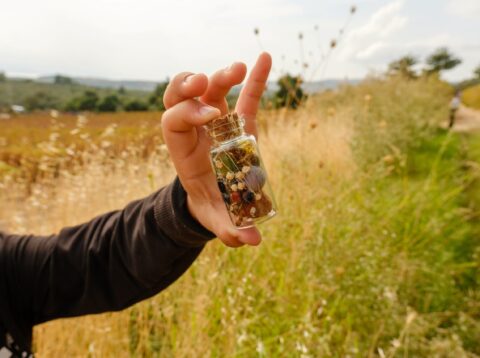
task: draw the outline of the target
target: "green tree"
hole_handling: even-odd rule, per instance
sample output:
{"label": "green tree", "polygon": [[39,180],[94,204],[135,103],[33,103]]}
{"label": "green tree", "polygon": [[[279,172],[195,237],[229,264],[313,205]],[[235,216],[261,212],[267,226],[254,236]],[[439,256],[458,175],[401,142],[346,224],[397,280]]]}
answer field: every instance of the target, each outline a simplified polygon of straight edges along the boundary
{"label": "green tree", "polygon": [[474,72],[473,70],[474,76],[475,78],[480,80],[480,63],[474,70]]}
{"label": "green tree", "polygon": [[148,101],[152,108],[159,110],[165,110],[165,107],[163,103],[163,96],[168,85],[168,81],[166,81],[158,84],[150,96],[148,100]]}
{"label": "green tree", "polygon": [[126,111],[147,111],[148,109],[148,104],[143,101],[135,99],[126,104],[124,108],[125,108]]}
{"label": "green tree", "polygon": [[74,84],[74,81],[69,77],[61,75],[55,75],[54,79],[54,83],[57,84],[61,84],[65,85],[65,84],[69,85]]}
{"label": "green tree", "polygon": [[5,82],[7,78],[4,72],[0,72],[0,82]]}
{"label": "green tree", "polygon": [[47,93],[40,91],[32,95],[25,98],[24,103],[25,107],[30,111],[35,110],[43,110],[57,108],[58,106],[58,100],[54,97]]}
{"label": "green tree", "polygon": [[392,75],[400,75],[404,77],[412,79],[417,77],[416,71],[412,68],[419,62],[416,57],[410,55],[406,55],[396,60],[391,62],[388,67],[388,73]]}
{"label": "green tree", "polygon": [[80,97],[76,97],[69,101],[65,107],[66,111],[94,111],[97,109],[99,98],[96,92],[91,90],[87,90]]}
{"label": "green tree", "polygon": [[116,112],[119,108],[121,104],[120,100],[117,95],[113,94],[105,97],[103,99],[98,105],[98,111],[103,112]]}
{"label": "green tree", "polygon": [[304,93],[303,89],[301,88],[302,80],[300,76],[295,77],[290,75],[291,74],[286,74],[277,81],[279,88],[275,95],[275,103],[277,107],[287,107],[295,109],[305,100],[307,96]]}
{"label": "green tree", "polygon": [[442,71],[452,69],[461,63],[463,61],[459,58],[455,57],[455,55],[450,52],[447,48],[443,47],[436,50],[429,56],[428,56],[426,61],[427,65],[427,70],[426,68],[427,73],[438,73]]}
{"label": "green tree", "polygon": [[81,97],[79,104],[79,110],[86,111],[94,111],[97,107],[99,99],[98,94],[94,91],[90,90],[84,92],[83,97]]}

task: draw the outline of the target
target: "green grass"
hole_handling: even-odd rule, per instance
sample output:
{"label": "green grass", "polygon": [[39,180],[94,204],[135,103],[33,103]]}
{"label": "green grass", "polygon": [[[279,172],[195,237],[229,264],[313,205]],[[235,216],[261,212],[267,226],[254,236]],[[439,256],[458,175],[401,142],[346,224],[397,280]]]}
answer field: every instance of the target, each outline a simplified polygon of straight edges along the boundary
{"label": "green grass", "polygon": [[480,109],[480,84],[476,84],[476,85],[471,86],[463,90],[462,95],[462,100],[464,104],[468,106],[473,108]]}
{"label": "green grass", "polygon": [[[281,112],[270,112],[261,132],[262,149],[279,206],[279,216],[260,227],[265,241],[259,247],[232,250],[216,242],[210,243],[188,272],[166,291],[121,313],[87,317],[50,323],[36,330],[36,351],[42,356],[110,356],[211,357],[378,357],[474,357],[480,355],[479,223],[478,214],[479,203],[478,174],[480,147],[477,136],[466,136],[436,129],[447,113],[451,88],[435,79],[421,79],[414,81],[370,79],[357,87],[350,87],[313,98],[306,108],[281,117]],[[39,217],[32,210],[26,214],[13,204],[5,206],[4,219],[29,218],[25,225],[37,222],[42,230],[73,224],[80,218],[124,205],[127,200],[149,193],[147,175],[154,177],[165,170],[161,158],[153,151],[146,161],[116,156],[105,162],[99,154],[92,159],[95,165],[73,175],[61,172],[61,181],[37,182],[31,202],[37,202],[43,209]],[[84,201],[89,210],[81,210]],[[38,227],[28,226],[30,232]]]}

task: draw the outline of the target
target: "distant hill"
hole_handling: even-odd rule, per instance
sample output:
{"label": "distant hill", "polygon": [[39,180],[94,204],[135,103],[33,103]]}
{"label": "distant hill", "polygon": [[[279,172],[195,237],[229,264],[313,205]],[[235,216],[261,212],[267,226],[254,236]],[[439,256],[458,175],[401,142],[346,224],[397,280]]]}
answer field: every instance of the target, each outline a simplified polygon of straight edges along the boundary
{"label": "distant hill", "polygon": [[[150,92],[154,90],[156,86],[160,82],[151,81],[129,80],[114,80],[99,78],[77,77],[70,77],[75,83],[90,87],[103,88],[114,89],[118,89],[122,87],[127,90],[140,91],[146,91]],[[55,76],[42,76],[37,79],[36,82],[44,83],[53,84]]]}
{"label": "distant hill", "polygon": [[114,88],[101,88],[77,83],[71,84],[57,84],[28,79],[13,78],[9,78],[4,81],[0,81],[0,112],[2,108],[8,108],[12,105],[19,105],[27,107],[29,103],[40,97],[47,98],[53,108],[62,108],[72,99],[82,95],[86,91],[95,91],[99,97],[104,97],[111,94],[115,94],[130,99],[135,99],[145,101],[149,98],[150,92],[144,91],[126,89],[124,93],[120,94],[118,90]]}
{"label": "distant hill", "polygon": [[[75,77],[70,77],[74,82],[86,86],[100,88],[118,89],[122,87],[127,90],[140,91],[153,91],[156,86],[160,81],[123,80],[115,80],[99,78]],[[347,79],[327,79],[325,80],[306,82],[302,85],[307,93],[313,93],[322,91],[328,89],[335,89],[341,84],[356,84],[360,82],[359,78],[351,80]],[[37,79],[36,82],[53,84],[55,76],[42,76]],[[274,92],[278,90],[276,82],[272,81],[268,83],[268,92]],[[232,90],[232,94],[234,95],[239,93],[241,86],[235,86]]]}
{"label": "distant hill", "polygon": [[[115,80],[99,78],[91,78],[63,76],[63,83],[55,83],[55,76],[43,76],[37,79],[9,78],[0,81],[0,109],[9,107],[13,105],[19,105],[29,108],[40,108],[37,102],[48,103],[49,108],[65,108],[68,103],[82,95],[86,91],[94,91],[101,99],[114,93],[124,104],[135,100],[145,103],[159,82],[134,80]],[[356,84],[360,80],[347,80],[330,79],[319,81],[307,82],[303,84],[304,91],[309,94],[335,88],[342,84]],[[227,98],[230,104],[234,104],[242,86],[234,86]],[[273,81],[268,83],[266,96],[272,96],[278,89],[278,84]],[[121,87],[125,91],[118,91]]]}

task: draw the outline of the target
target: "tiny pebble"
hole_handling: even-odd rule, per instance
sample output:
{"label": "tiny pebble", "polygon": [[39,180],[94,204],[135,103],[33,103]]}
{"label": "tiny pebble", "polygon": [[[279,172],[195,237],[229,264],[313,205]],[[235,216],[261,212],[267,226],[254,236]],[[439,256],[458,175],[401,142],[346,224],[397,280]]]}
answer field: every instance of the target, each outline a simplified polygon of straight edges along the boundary
{"label": "tiny pebble", "polygon": [[236,203],[238,203],[241,199],[240,194],[237,192],[233,192],[231,195],[231,202]]}
{"label": "tiny pebble", "polygon": [[230,204],[231,203],[230,198],[230,196],[226,193],[222,193],[223,200],[228,204]]}
{"label": "tiny pebble", "polygon": [[237,184],[234,184],[230,186],[231,190],[233,191],[237,191],[238,189],[238,188]]}
{"label": "tiny pebble", "polygon": [[234,178],[234,173],[230,172],[229,171],[226,175],[226,179],[231,180]]}
{"label": "tiny pebble", "polygon": [[245,189],[245,184],[243,182],[239,182],[238,185],[237,184],[239,190],[241,190]]}
{"label": "tiny pebble", "polygon": [[244,173],[248,173],[250,169],[250,167],[248,166],[243,166],[242,169],[243,174]]}
{"label": "tiny pebble", "polygon": [[250,214],[251,216],[255,216],[256,210],[255,206],[254,208],[253,206],[250,210]]}
{"label": "tiny pebble", "polygon": [[220,169],[221,168],[223,167],[223,163],[219,160],[215,160],[215,166]]}
{"label": "tiny pebble", "polygon": [[263,197],[262,196],[260,193],[256,193],[255,195],[255,199],[258,200],[259,200]]}
{"label": "tiny pebble", "polygon": [[217,182],[219,189],[222,193],[226,193],[227,190],[226,189],[225,184],[221,181],[217,181]]}

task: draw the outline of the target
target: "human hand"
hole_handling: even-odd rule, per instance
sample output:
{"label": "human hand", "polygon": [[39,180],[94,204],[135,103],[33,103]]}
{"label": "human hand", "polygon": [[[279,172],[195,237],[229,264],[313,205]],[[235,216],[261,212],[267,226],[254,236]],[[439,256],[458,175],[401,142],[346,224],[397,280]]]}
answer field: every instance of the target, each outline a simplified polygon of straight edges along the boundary
{"label": "human hand", "polygon": [[[204,226],[211,231],[227,246],[238,247],[245,244],[258,245],[261,241],[261,236],[257,228],[236,229],[232,223],[221,195],[209,160],[210,139],[202,126],[213,119],[228,112],[228,106],[225,97],[233,86],[241,83],[247,74],[246,64],[236,62],[228,68],[217,71],[208,79],[206,75],[184,72],[176,75],[170,83],[164,95],[164,102],[166,109],[162,117],[163,136],[180,180],[187,193],[187,204],[191,215]],[[260,99],[265,87],[272,64],[271,55],[262,52],[253,68],[246,83],[241,92],[235,108],[236,112],[245,119],[245,129],[247,133],[257,135],[256,116]]]}

